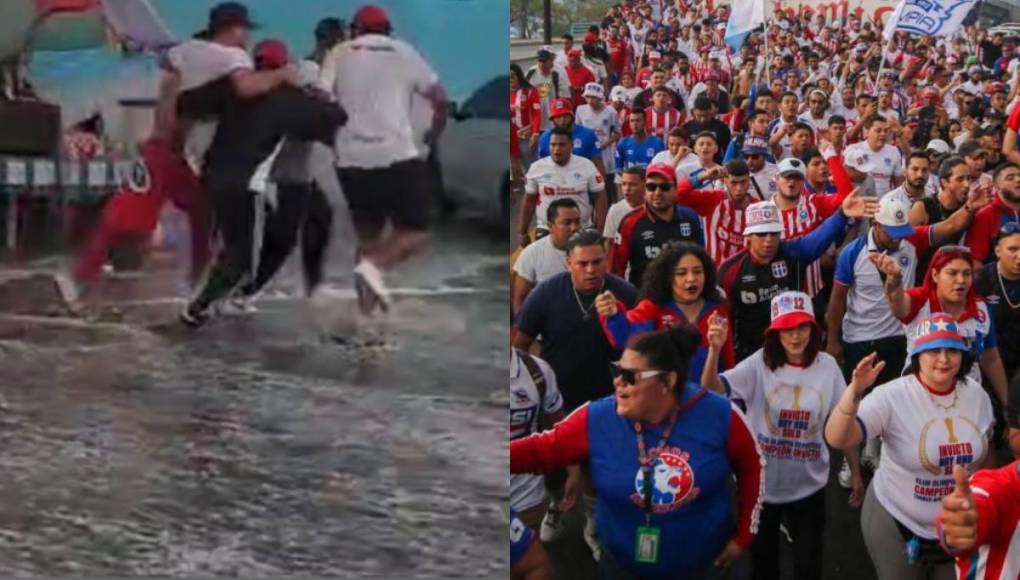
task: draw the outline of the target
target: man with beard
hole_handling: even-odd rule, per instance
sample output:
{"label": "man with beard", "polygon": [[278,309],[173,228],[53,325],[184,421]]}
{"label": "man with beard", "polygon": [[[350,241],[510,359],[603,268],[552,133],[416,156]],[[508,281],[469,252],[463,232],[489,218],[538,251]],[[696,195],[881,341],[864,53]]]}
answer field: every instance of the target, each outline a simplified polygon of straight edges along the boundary
{"label": "man with beard", "polygon": [[658,256],[664,246],[677,241],[691,241],[704,246],[704,236],[699,215],[687,207],[676,204],[676,172],[671,164],[653,164],[648,166],[645,176],[645,206],[628,214],[621,223],[609,252],[609,261],[613,273],[622,277],[629,270],[628,280],[636,286],[640,285],[643,273],[648,264]]}
{"label": "man with beard", "polygon": [[745,213],[744,234],[746,249],[730,257],[719,268],[720,286],[727,296],[733,325],[736,360],[742,360],[761,348],[770,319],[770,300],[785,291],[803,289],[804,267],[819,258],[832,243],[844,232],[850,218],[870,217],[874,215],[877,203],[870,199],[850,195],[843,201],[842,208],[807,236],[793,240],[780,240],[784,229],[778,206],[772,201],[758,202],[748,207]]}
{"label": "man with beard", "polygon": [[[910,211],[909,220],[913,225],[933,224],[944,220],[965,205],[971,188],[972,178],[970,170],[963,157],[953,156],[944,160],[939,168],[940,190],[935,196],[925,197],[914,204]],[[916,283],[921,283],[923,276],[934,253],[938,249],[933,247],[923,253],[918,263]],[[960,242],[961,235],[944,241],[951,244]]]}
{"label": "man with beard", "polygon": [[924,198],[926,189],[930,179],[931,169],[931,162],[927,152],[923,151],[914,151],[907,158],[904,183],[888,193],[897,197],[906,204],[908,208]]}
{"label": "man with beard", "polygon": [[978,212],[966,236],[967,245],[971,247],[974,260],[980,263],[990,260],[994,241],[1002,227],[1009,223],[1020,223],[1020,166],[1010,163],[999,168],[994,177],[995,190],[998,194],[993,197],[992,203]]}

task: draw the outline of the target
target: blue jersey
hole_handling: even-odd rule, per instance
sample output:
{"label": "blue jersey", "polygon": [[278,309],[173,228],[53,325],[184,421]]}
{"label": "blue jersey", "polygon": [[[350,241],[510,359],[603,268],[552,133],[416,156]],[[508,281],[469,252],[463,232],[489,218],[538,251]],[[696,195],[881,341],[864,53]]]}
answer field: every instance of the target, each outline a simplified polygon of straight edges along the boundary
{"label": "blue jersey", "polygon": [[[598,145],[598,140],[595,132],[591,129],[575,124],[572,131],[573,141],[573,154],[587,158],[593,162],[600,158],[601,152]],[[538,154],[540,158],[549,156],[549,144],[551,132],[547,130],[540,136],[538,147]]]}
{"label": "blue jersey", "polygon": [[618,171],[633,167],[639,167],[643,168],[649,165],[656,154],[666,149],[662,140],[653,135],[649,135],[643,140],[638,140],[633,134],[619,141],[616,148],[616,167]]}

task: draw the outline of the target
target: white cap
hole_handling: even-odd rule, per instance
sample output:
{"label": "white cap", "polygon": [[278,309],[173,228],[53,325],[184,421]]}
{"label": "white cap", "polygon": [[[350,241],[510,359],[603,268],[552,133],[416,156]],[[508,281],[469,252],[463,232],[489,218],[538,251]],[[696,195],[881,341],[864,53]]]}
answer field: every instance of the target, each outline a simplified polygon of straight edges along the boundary
{"label": "white cap", "polygon": [[893,238],[898,239],[912,235],[915,231],[913,226],[908,222],[909,207],[900,193],[896,192],[890,192],[880,197],[878,209],[874,218],[877,223],[883,226],[883,230]]}
{"label": "white cap", "polygon": [[751,204],[747,208],[745,212],[744,221],[745,225],[743,235],[769,233],[782,233],[784,230],[780,215],[779,209],[775,203],[771,201],[764,201]]}
{"label": "white cap", "polygon": [[791,157],[782,160],[778,165],[778,175],[782,176],[787,173],[798,173],[802,178],[806,176],[804,163],[799,159]]}
{"label": "white cap", "polygon": [[616,85],[611,89],[610,94],[610,100],[614,102],[618,102],[625,103],[627,100],[626,89],[621,85]]}
{"label": "white cap", "polygon": [[771,302],[771,320],[768,330],[781,330],[794,328],[804,323],[811,323],[815,322],[812,299],[806,293],[798,291],[786,291],[773,298]]}
{"label": "white cap", "polygon": [[941,139],[932,139],[927,145],[926,150],[931,150],[941,154],[951,153],[952,149],[949,144],[945,141]]}
{"label": "white cap", "polygon": [[583,92],[583,97],[595,97],[600,99],[604,99],[604,93],[602,85],[594,82],[590,82],[585,85]]}
{"label": "white cap", "polygon": [[648,56],[649,60],[653,59],[662,60],[662,53],[656,50],[653,50],[648,53]]}

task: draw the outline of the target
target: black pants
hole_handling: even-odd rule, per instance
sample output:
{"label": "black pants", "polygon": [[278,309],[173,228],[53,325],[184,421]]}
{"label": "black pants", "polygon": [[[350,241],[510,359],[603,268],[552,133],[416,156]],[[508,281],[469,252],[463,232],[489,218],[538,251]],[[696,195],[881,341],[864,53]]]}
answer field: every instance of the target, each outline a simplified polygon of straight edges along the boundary
{"label": "black pants", "polygon": [[846,381],[850,381],[853,370],[862,359],[873,352],[877,352],[879,360],[886,362],[886,366],[877,378],[874,385],[880,385],[900,377],[903,370],[907,354],[905,336],[894,336],[874,340],[854,343],[843,342],[844,356],[843,370]]}
{"label": "black pants", "polygon": [[750,547],[754,580],[777,580],[780,576],[779,558],[781,533],[779,529],[780,523],[784,524],[793,541],[794,575],[795,580],[816,580],[822,578],[822,558],[826,508],[824,488],[814,494],[794,502],[782,504],[765,503],[761,512],[758,535]]}
{"label": "black pants", "polygon": [[206,188],[211,200],[217,228],[222,240],[222,247],[201,288],[189,309],[200,311],[207,309],[215,302],[228,296],[251,275],[254,256],[253,245],[257,194],[247,189],[246,184],[232,186],[224,184]]}
{"label": "black pants", "polygon": [[323,192],[313,184],[280,184],[278,192],[278,203],[275,209],[267,211],[256,277],[242,288],[241,293],[246,296],[254,295],[275,276],[300,239],[302,251],[302,264],[306,288],[309,293],[322,281],[324,256],[331,237],[332,209]]}

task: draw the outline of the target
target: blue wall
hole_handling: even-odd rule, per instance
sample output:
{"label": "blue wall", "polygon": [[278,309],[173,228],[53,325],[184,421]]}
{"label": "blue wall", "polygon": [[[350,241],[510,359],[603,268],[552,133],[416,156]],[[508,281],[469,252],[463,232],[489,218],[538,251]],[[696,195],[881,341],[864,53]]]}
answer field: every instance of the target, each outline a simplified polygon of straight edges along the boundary
{"label": "blue wall", "polygon": [[[504,74],[510,56],[506,34],[509,18],[509,0],[373,0],[390,12],[396,35],[411,42],[436,69],[454,100],[463,100],[475,89],[496,75]],[[54,89],[64,100],[87,99],[89,93],[115,79],[153,71],[150,59],[125,59],[104,50],[64,53],[36,54],[32,64],[32,78],[42,88]],[[319,19],[330,15],[349,21],[362,2],[347,0],[246,0],[253,16],[262,26],[255,34],[255,40],[272,36],[286,41],[295,53],[304,56],[313,46],[312,30]],[[183,39],[204,27],[209,9],[215,4],[216,0],[150,0],[172,31]]]}

